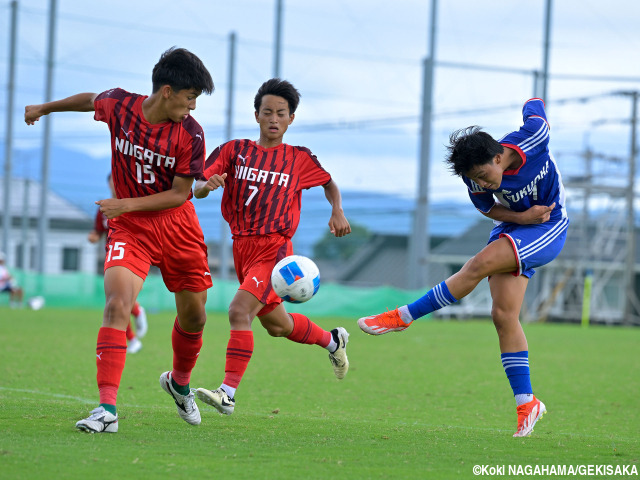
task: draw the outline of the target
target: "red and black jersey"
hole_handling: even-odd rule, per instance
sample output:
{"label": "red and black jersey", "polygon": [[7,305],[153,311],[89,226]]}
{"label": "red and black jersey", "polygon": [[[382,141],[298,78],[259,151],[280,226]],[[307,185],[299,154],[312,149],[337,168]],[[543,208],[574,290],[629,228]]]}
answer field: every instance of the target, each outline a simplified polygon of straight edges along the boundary
{"label": "red and black jersey", "polygon": [[134,94],[118,88],[100,93],[95,100],[95,120],[107,122],[111,134],[112,148],[112,173],[117,198],[129,198],[146,196],[170,190],[175,176],[199,178],[202,174],[205,156],[205,146],[203,130],[196,120],[190,116],[180,123],[169,121],[159,124],[150,124],[144,117],[142,110],[142,103],[148,96]]}
{"label": "red and black jersey", "polygon": [[221,207],[223,216],[229,224],[233,235],[262,235],[278,233],[290,238],[295,232],[299,224],[302,190],[329,183],[331,176],[321,165],[315,156],[307,148],[282,144],[276,147],[266,149],[252,141],[244,139],[227,142],[214,150],[205,162],[204,180],[215,174],[227,173]]}

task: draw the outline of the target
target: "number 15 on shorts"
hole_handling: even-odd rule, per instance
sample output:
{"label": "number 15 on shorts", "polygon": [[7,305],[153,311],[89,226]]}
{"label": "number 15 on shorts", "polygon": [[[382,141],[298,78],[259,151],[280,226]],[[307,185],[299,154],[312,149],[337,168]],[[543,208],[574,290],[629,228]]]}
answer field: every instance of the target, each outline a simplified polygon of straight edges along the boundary
{"label": "number 15 on shorts", "polygon": [[127,244],[124,242],[115,242],[113,245],[109,244],[108,247],[109,247],[106,261],[107,263],[113,260],[118,260],[123,259],[125,252],[124,246]]}

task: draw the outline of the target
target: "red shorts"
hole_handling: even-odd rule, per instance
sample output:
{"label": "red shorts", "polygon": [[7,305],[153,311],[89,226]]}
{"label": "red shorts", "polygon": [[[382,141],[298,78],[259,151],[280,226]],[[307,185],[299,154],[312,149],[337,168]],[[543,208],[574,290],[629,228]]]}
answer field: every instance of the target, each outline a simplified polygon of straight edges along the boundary
{"label": "red shorts", "polygon": [[149,212],[137,212],[124,214],[109,221],[109,230],[106,246],[105,271],[112,266],[123,266],[145,280],[151,265],[159,267],[168,290],[174,292],[185,290],[193,292],[203,292],[212,286],[211,274],[208,265],[208,255],[201,228],[191,201],[186,201],[182,206],[171,209]]}
{"label": "red shorts", "polygon": [[271,273],[276,263],[285,257],[293,254],[293,247],[290,239],[279,235],[263,235],[255,236],[235,237],[233,243],[233,255],[235,268],[241,289],[253,294],[265,307],[256,315],[261,316],[269,313],[282,303],[282,299],[274,292],[271,283]]}

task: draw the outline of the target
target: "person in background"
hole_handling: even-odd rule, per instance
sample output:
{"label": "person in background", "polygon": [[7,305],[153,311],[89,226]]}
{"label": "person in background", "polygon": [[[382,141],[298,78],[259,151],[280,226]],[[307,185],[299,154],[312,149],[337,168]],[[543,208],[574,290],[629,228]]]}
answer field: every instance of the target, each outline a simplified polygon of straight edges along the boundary
{"label": "person in background", "polygon": [[8,292],[10,296],[10,308],[21,308],[23,304],[23,299],[24,293],[22,288],[18,284],[15,279],[10,273],[5,263],[6,259],[6,255],[0,251],[0,292]]}

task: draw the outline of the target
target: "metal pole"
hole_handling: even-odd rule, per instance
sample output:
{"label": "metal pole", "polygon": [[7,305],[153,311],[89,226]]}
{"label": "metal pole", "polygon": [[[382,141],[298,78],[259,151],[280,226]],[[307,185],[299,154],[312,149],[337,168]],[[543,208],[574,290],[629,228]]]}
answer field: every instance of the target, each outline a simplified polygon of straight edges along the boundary
{"label": "metal pole", "polygon": [[631,131],[630,153],[627,196],[627,267],[625,272],[626,296],[623,323],[632,324],[633,317],[639,312],[635,312],[634,305],[638,303],[635,288],[635,267],[636,263],[635,250],[635,218],[634,211],[635,189],[636,158],[637,154],[637,138],[636,134],[637,126],[637,119],[638,99],[639,93],[636,91],[630,93],[632,100]]}
{"label": "metal pole", "polygon": [[[229,36],[229,54],[228,77],[227,116],[225,140],[229,142],[232,138],[233,118],[233,102],[235,82],[236,44],[236,36],[235,32],[231,32]],[[229,244],[229,237],[230,231],[227,222],[221,217],[220,226],[221,224],[220,243],[220,280],[228,280],[228,266],[230,257]]]}
{"label": "metal pole", "polygon": [[542,98],[542,95],[540,91],[540,78],[541,74],[539,70],[535,70],[532,72],[533,82],[533,98]]}
{"label": "metal pole", "polygon": [[[38,255],[38,268],[40,273],[45,273],[46,267],[46,241],[49,225],[49,220],[47,200],[47,195],[49,187],[49,168],[50,152],[51,118],[49,114],[43,117],[44,127],[44,134],[43,151],[41,171],[41,185],[39,215]],[[45,103],[52,100],[55,47],[56,5],[56,0],[50,0],[48,43]]]}
{"label": "metal pole", "polygon": [[545,23],[545,35],[543,57],[543,67],[542,76],[543,74],[542,82],[541,97],[546,102],[548,102],[547,93],[548,73],[549,59],[550,45],[551,23],[552,4],[552,0],[546,0]]}
{"label": "metal pole", "polygon": [[421,129],[420,158],[418,181],[418,195],[414,218],[413,231],[410,243],[408,263],[409,269],[409,288],[415,289],[423,287],[429,279],[428,272],[428,266],[430,250],[430,239],[428,226],[429,206],[429,176],[433,97],[433,81],[436,45],[437,0],[431,0],[431,11],[429,56],[424,60],[423,69],[423,89]]}
{"label": "metal pole", "polygon": [[7,265],[12,265],[10,261],[12,254],[9,247],[9,234],[11,227],[12,214],[10,201],[11,197],[10,192],[11,188],[12,168],[12,145],[13,123],[14,88],[17,27],[17,22],[18,2],[15,0],[11,2],[11,22],[9,60],[9,68],[7,92],[6,136],[5,139],[5,153],[3,199],[3,230],[2,241],[3,249],[7,257],[6,261]]}
{"label": "metal pole", "polygon": [[21,222],[21,240],[22,250],[21,266],[22,270],[26,271],[31,269],[30,250],[28,243],[28,232],[30,217],[30,197],[29,193],[30,181],[28,177],[25,177],[23,181],[23,210]]}
{"label": "metal pole", "polygon": [[274,62],[274,77],[280,77],[280,72],[281,40],[283,0],[276,0],[276,18],[275,29]]}

